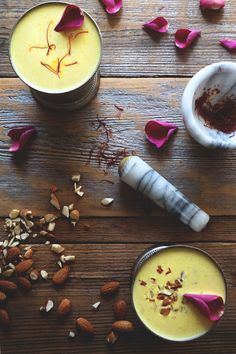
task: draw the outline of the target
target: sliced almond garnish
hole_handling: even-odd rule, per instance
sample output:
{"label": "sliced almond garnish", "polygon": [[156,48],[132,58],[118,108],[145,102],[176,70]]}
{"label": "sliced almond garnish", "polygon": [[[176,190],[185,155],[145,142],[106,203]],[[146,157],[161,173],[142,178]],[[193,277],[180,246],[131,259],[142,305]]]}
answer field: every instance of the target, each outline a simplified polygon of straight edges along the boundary
{"label": "sliced almond garnish", "polygon": [[41,277],[45,280],[47,280],[48,279],[48,275],[47,271],[43,270],[41,270],[40,273]]}
{"label": "sliced almond garnish", "polygon": [[43,312],[44,312],[44,311],[48,313],[50,311],[53,309],[54,305],[53,301],[50,299],[46,301],[45,305],[40,307],[40,311]]}
{"label": "sliced almond garnish", "polygon": [[14,269],[8,269],[2,272],[3,277],[4,276],[7,277],[11,277],[15,271]]}
{"label": "sliced almond garnish", "polygon": [[46,214],[44,217],[45,222],[48,223],[55,221],[58,217],[54,214]]}
{"label": "sliced almond garnish", "polygon": [[67,255],[69,256],[62,255],[60,258],[60,259],[62,263],[73,262],[75,261],[75,256],[73,255]]}
{"label": "sliced almond garnish", "polygon": [[106,198],[102,199],[101,203],[103,206],[107,206],[111,204],[112,202],[113,204],[114,199],[112,198]]}
{"label": "sliced almond garnish", "polygon": [[76,187],[75,185],[74,192],[81,197],[84,195],[84,192],[81,191],[82,187],[83,186]]}
{"label": "sliced almond garnish", "polygon": [[68,335],[70,339],[71,338],[74,338],[75,336],[75,332],[74,331],[70,331]]}
{"label": "sliced almond garnish", "polygon": [[81,177],[79,173],[78,175],[74,175],[72,176],[72,180],[73,182],[77,182],[78,183],[79,182]]}
{"label": "sliced almond garnish", "polygon": [[92,305],[92,306],[94,310],[97,310],[99,307],[101,303],[100,301],[97,302]]}
{"label": "sliced almond garnish", "polygon": [[50,231],[50,232],[54,231],[56,224],[55,222],[50,222],[48,225],[48,231]]}
{"label": "sliced almond garnish", "polygon": [[18,209],[12,209],[9,214],[9,216],[11,219],[15,219],[19,216],[20,212]]}
{"label": "sliced almond garnish", "polygon": [[70,213],[69,208],[68,206],[63,206],[62,211],[62,215],[63,215],[67,218],[69,218]]}
{"label": "sliced almond garnish", "polygon": [[52,251],[57,254],[59,254],[63,252],[64,252],[65,248],[59,244],[52,244],[51,247],[51,251]]}
{"label": "sliced almond garnish", "polygon": [[50,202],[52,206],[53,205],[57,210],[60,210],[60,204],[58,199],[54,193],[51,193],[51,198]]}
{"label": "sliced almond garnish", "polygon": [[40,272],[39,274],[39,271],[37,269],[33,269],[30,273],[29,275],[31,280],[35,281],[38,280]]}

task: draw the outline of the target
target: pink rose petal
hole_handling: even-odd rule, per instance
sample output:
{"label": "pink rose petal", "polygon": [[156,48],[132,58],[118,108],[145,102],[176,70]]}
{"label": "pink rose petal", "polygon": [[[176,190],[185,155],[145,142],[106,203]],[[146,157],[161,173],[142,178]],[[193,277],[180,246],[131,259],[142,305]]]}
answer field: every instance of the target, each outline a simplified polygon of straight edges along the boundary
{"label": "pink rose petal", "polygon": [[217,295],[205,294],[183,294],[184,298],[192,302],[204,315],[208,317],[209,320],[213,321],[217,321],[220,319],[224,312],[224,303],[222,297]]}
{"label": "pink rose petal", "polygon": [[109,14],[114,14],[118,12],[122,7],[122,0],[102,0],[103,5],[104,4],[106,12]]}
{"label": "pink rose petal", "polygon": [[178,48],[183,49],[189,47],[194,40],[201,35],[201,31],[200,30],[186,29],[180,29],[176,31],[175,36],[175,44]]}
{"label": "pink rose petal", "polygon": [[157,120],[151,120],[149,121],[148,121],[145,127],[145,131],[147,140],[153,144],[158,148],[161,148],[171,137],[178,128],[175,124],[161,121]]}
{"label": "pink rose petal", "polygon": [[36,129],[32,126],[27,126],[29,127],[16,128],[10,129],[8,133],[8,135],[13,141],[12,145],[10,146],[9,151],[15,153],[21,150],[29,141],[36,133]]}
{"label": "pink rose petal", "polygon": [[84,19],[84,15],[82,11],[78,6],[70,4],[71,5],[67,5],[65,9],[59,22],[54,29],[57,32],[68,31],[75,30],[79,28],[83,25]]}
{"label": "pink rose petal", "polygon": [[144,23],[143,26],[145,28],[156,32],[163,33],[168,31],[169,25],[168,21],[163,17],[158,17],[153,20],[149,22]]}
{"label": "pink rose petal", "polygon": [[224,47],[230,51],[236,50],[236,40],[224,39],[223,39],[218,42]]}
{"label": "pink rose petal", "polygon": [[200,7],[203,9],[214,10],[218,10],[224,7],[225,5],[225,0],[200,0]]}

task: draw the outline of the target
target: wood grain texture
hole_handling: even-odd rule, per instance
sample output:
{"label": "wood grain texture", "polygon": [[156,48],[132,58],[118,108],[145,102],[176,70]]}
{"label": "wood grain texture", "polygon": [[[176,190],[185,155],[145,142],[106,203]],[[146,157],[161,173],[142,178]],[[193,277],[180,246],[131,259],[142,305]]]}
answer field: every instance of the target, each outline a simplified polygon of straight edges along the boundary
{"label": "wood grain texture", "polygon": [[[184,128],[180,106],[181,98],[187,79],[175,79],[103,79],[98,96],[89,106],[76,113],[59,114],[44,110],[35,102],[27,88],[17,79],[1,79],[0,85],[1,122],[0,141],[0,166],[1,170],[0,183],[1,198],[0,215],[6,215],[12,207],[30,207],[38,217],[53,209],[49,204],[49,187],[54,183],[63,191],[59,193],[62,205],[74,202],[78,205],[82,216],[131,216],[144,214],[143,207],[144,199],[134,191],[119,181],[117,165],[110,169],[108,176],[104,175],[104,165],[99,167],[95,154],[88,165],[90,150],[105,140],[105,134],[102,128],[97,131],[97,114],[113,132],[108,153],[112,155],[119,149],[127,147],[130,152],[135,150],[138,155],[143,158],[198,205],[212,215],[236,215],[235,197],[236,151],[210,151],[200,146],[189,136]],[[153,117],[176,123],[180,128],[166,147],[159,151],[146,141],[144,131],[145,122]],[[7,130],[13,126],[35,125],[38,131],[38,136],[26,152],[15,158],[8,150],[10,141],[6,136]],[[80,201],[73,193],[71,175],[79,172],[83,175],[81,181],[86,195]],[[110,208],[103,208],[100,202],[103,197],[112,197],[116,200]],[[113,104],[117,104],[124,108],[123,113],[117,110]],[[165,215],[160,209],[155,207],[154,214]],[[113,184],[106,181],[108,178]]]}
{"label": "wood grain texture", "polygon": [[[123,11],[114,16],[108,16],[104,10],[99,0],[92,0],[88,1],[82,0],[79,5],[90,13],[98,23],[102,31],[104,43],[104,53],[101,68],[102,76],[125,76],[129,77],[158,76],[191,76],[202,67],[211,63],[223,60],[235,60],[235,55],[229,53],[217,43],[221,38],[235,38],[236,32],[234,25],[235,21],[234,8],[234,0],[228,0],[223,11],[203,14],[199,8],[199,1],[190,1],[184,0],[178,1],[168,0],[155,2],[147,0],[129,1],[124,1]],[[0,13],[4,15],[1,19],[0,36],[1,57],[0,66],[0,76],[14,76],[8,57],[9,33],[21,14],[32,6],[42,2],[38,0],[23,0],[20,7],[18,0],[1,0],[0,5]],[[202,37],[191,47],[183,51],[177,49],[174,44],[174,33],[180,27],[198,28],[202,30]],[[165,16],[170,22],[169,34],[160,35],[148,33],[142,29],[142,24],[157,16]]]}
{"label": "wood grain texture", "polygon": [[[101,307],[97,312],[93,312],[91,305],[100,299],[99,290],[101,285],[108,280],[115,279],[121,281],[121,288],[117,296],[125,298],[129,304],[128,319],[134,321],[136,330],[133,336],[121,338],[115,346],[115,353],[156,353],[158,347],[158,353],[169,353],[174,350],[185,354],[189,353],[200,354],[233,352],[236,342],[234,334],[236,310],[234,299],[236,295],[236,276],[233,266],[236,254],[236,246],[223,243],[219,244],[209,243],[199,243],[195,245],[209,252],[218,260],[224,271],[228,284],[228,305],[225,315],[216,328],[208,335],[196,341],[180,344],[163,341],[149,334],[141,325],[135,315],[131,305],[129,286],[130,273],[134,261],[141,252],[151,244],[143,244],[134,245],[89,245],[85,244],[77,245],[66,245],[66,249],[77,256],[76,262],[73,266],[68,283],[61,290],[55,290],[50,280],[45,282],[41,281],[34,285],[31,296],[25,297],[21,294],[9,300],[8,306],[12,321],[12,330],[6,335],[0,334],[0,341],[3,354],[15,354],[17,349],[17,354],[64,353],[73,353],[77,352],[90,353],[112,353],[104,340],[114,319],[112,306],[114,299],[102,299]],[[64,297],[69,297],[73,303],[73,310],[70,316],[62,323],[58,322],[54,311],[44,316],[39,312],[39,308],[47,299],[52,298],[56,305]],[[80,337],[71,342],[67,337],[69,330],[73,330],[75,319],[79,316],[85,316],[93,322],[96,332],[94,340],[86,342]],[[56,256],[52,254],[46,246],[34,246],[35,250],[34,260],[37,267],[46,269],[49,273],[50,277],[56,269]]]}
{"label": "wood grain texture", "polygon": [[[172,217],[160,216],[150,216],[139,217],[93,217],[81,218],[77,226],[73,229],[66,219],[59,219],[56,223],[56,227],[53,233],[56,237],[56,240],[61,243],[74,243],[78,244],[85,243],[91,244],[94,243],[98,244],[117,243],[133,243],[135,248],[135,243],[156,243],[161,242],[164,244],[190,242],[236,242],[236,236],[235,232],[236,226],[236,222],[235,217],[226,217],[220,216],[216,217],[212,217],[206,228],[200,233],[196,233],[187,226]],[[26,242],[31,242],[32,244],[43,243],[46,241],[46,237],[39,236],[35,238],[30,237]],[[7,235],[3,228],[3,218],[0,222],[0,240],[3,241]]]}

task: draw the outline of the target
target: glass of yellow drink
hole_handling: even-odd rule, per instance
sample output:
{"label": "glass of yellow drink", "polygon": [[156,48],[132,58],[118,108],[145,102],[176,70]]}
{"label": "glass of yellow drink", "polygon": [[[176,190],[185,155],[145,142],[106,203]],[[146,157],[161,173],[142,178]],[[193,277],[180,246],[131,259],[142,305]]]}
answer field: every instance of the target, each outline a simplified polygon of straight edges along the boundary
{"label": "glass of yellow drink", "polygon": [[25,82],[31,89],[33,94],[38,101],[50,108],[61,110],[70,110],[81,107],[90,101],[97,92],[99,85],[99,67],[102,55],[102,42],[100,30],[95,22],[87,12],[83,11],[84,17],[84,21],[81,27],[72,31],[56,32],[54,29],[60,20],[64,11],[68,4],[64,2],[47,2],[38,5],[27,11],[18,21],[13,30],[10,41],[10,59],[14,70],[21,80]]}
{"label": "glass of yellow drink", "polygon": [[188,293],[193,294],[213,294],[222,298],[225,305],[227,288],[225,278],[222,271],[219,266],[213,258],[205,252],[197,248],[189,246],[176,245],[172,246],[155,247],[146,251],[139,257],[134,266],[132,281],[132,297],[134,308],[141,322],[153,333],[165,339],[175,341],[187,341],[195,339],[207,333],[214,326],[216,322],[211,320],[201,312],[197,306],[185,299],[184,294]]}

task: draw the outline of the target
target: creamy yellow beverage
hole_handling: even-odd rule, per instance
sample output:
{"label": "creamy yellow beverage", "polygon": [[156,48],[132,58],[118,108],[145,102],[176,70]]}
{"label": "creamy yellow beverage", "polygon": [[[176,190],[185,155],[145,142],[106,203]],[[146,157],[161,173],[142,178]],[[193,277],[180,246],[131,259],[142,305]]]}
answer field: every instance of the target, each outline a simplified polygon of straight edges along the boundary
{"label": "creamy yellow beverage", "polygon": [[204,334],[213,326],[214,322],[210,321],[199,309],[183,297],[184,293],[203,294],[213,294],[221,296],[225,303],[226,294],[225,281],[222,273],[214,261],[204,253],[199,250],[192,248],[177,246],[163,249],[146,260],[138,271],[134,280],[132,293],[134,306],[137,313],[142,322],[153,332],[166,339],[178,341],[190,340],[198,337]]}
{"label": "creamy yellow beverage", "polygon": [[62,3],[47,3],[38,6],[29,11],[20,19],[13,32],[10,45],[10,54],[13,67],[20,78],[31,87],[36,90],[51,93],[58,93],[70,91],[84,84],[95,72],[99,64],[101,56],[101,41],[98,29],[88,15],[84,14],[84,24],[78,29],[73,31],[57,32],[54,29],[60,20],[65,9],[66,5]]}

